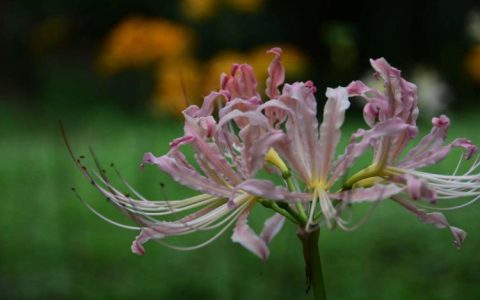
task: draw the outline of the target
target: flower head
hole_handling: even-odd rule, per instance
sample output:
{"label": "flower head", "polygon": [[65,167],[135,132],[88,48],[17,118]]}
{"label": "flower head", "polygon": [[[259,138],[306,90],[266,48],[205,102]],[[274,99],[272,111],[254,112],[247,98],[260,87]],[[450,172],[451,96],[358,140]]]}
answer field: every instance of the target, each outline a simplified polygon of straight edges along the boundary
{"label": "flower head", "polygon": [[[252,66],[245,64],[233,64],[229,74],[221,74],[220,89],[205,96],[202,106],[192,105],[184,110],[184,135],[170,142],[170,150],[163,156],[145,153],[141,166],[147,164],[156,166],[180,184],[198,192],[196,196],[180,200],[151,201],[144,198],[122,179],[135,197],[123,193],[113,186],[104,174],[91,172],[70,150],[78,166],[94,186],[138,226],[130,226],[117,223],[96,212],[101,218],[124,228],[141,231],[132,244],[132,252],[143,255],[145,241],[154,240],[176,249],[191,250],[207,245],[235,223],[232,239],[263,259],[269,256],[268,244],[281,228],[286,218],[296,224],[301,232],[315,231],[324,223],[329,229],[338,226],[346,230],[353,229],[342,217],[342,211],[353,203],[378,201],[391,198],[425,222],[441,228],[450,228],[458,247],[465,239],[465,232],[450,225],[441,213],[424,211],[435,207],[422,204],[419,200],[435,201],[444,199],[470,197],[475,201],[480,197],[478,159],[464,175],[442,175],[425,172],[418,169],[440,162],[454,148],[465,149],[465,159],[470,159],[477,150],[470,140],[459,138],[445,145],[446,134],[450,121],[445,115],[433,119],[433,129],[402,158],[402,153],[418,133],[416,122],[418,114],[416,86],[401,77],[401,72],[389,65],[385,59],[370,60],[377,78],[384,83],[385,91],[376,90],[356,80],[346,87],[327,88],[322,122],[317,121],[316,86],[310,81],[285,84],[285,69],[281,61],[282,49],[274,48],[267,51],[274,57],[269,67],[264,100],[258,89]],[[368,128],[355,131],[342,155],[336,155],[346,111],[350,106],[349,97],[362,96],[366,101],[363,112]],[[163,238],[193,233],[200,231],[215,231],[214,236],[205,242],[189,247],[182,247],[166,243]],[[258,236],[248,224],[248,216],[256,203],[271,209],[276,213],[266,221],[262,232]],[[358,158],[366,154],[368,149],[374,149],[371,165],[343,180]],[[281,176],[286,187],[276,185],[273,180],[259,179],[257,175],[261,169]],[[187,146],[193,150],[193,159],[182,152]]]}

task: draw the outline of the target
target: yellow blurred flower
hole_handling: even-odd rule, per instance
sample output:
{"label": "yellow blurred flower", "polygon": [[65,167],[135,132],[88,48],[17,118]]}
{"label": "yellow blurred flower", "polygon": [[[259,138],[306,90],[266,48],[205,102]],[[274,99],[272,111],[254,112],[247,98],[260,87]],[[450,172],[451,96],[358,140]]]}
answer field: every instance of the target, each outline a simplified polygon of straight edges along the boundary
{"label": "yellow blurred flower", "polygon": [[152,101],[154,112],[164,115],[168,115],[181,116],[182,110],[186,108],[188,104],[198,103],[201,102],[200,94],[201,76],[200,66],[193,60],[189,58],[167,61],[158,65],[156,75],[156,85],[154,93],[152,97]]}
{"label": "yellow blurred flower", "polygon": [[156,61],[160,59],[173,59],[177,57],[183,56],[192,48],[193,38],[192,34],[189,29],[181,25],[165,20],[134,16],[126,19],[116,26],[110,33],[106,40],[103,50],[100,55],[98,63],[101,71],[108,73],[114,73],[125,68],[142,66]]}
{"label": "yellow blurred flower", "polygon": [[180,4],[180,9],[181,7],[182,14],[188,18],[195,20],[200,20],[205,19],[214,15],[215,15],[218,9],[220,0],[182,0]]}
{"label": "yellow blurred flower", "polygon": [[466,71],[471,78],[475,81],[480,83],[480,44],[477,44],[477,45],[470,49],[465,58],[464,64],[465,68]]}
{"label": "yellow blurred flower", "polygon": [[190,19],[195,20],[201,20],[206,19],[215,15],[218,13],[219,9],[223,4],[229,7],[234,10],[247,13],[254,13],[260,10],[263,6],[265,0],[182,0],[180,3],[180,8],[183,15]]}
{"label": "yellow blurred flower", "polygon": [[246,12],[250,13],[255,12],[261,9],[264,3],[264,0],[225,0],[231,7],[239,11]]}

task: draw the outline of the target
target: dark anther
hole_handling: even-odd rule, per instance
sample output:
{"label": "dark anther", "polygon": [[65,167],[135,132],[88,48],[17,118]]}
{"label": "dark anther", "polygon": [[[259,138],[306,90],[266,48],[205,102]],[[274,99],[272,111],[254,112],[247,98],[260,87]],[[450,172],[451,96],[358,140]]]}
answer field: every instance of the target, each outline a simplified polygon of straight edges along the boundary
{"label": "dark anther", "polygon": [[83,155],[78,156],[81,158],[79,159],[84,159],[86,157]]}
{"label": "dark anther", "polygon": [[163,189],[165,186],[166,185],[162,182],[160,182],[160,185]]}
{"label": "dark anther", "polygon": [[110,167],[114,167],[114,163],[112,162],[110,165]]}
{"label": "dark anther", "polygon": [[76,190],[73,186],[71,189],[72,191],[76,191]]}

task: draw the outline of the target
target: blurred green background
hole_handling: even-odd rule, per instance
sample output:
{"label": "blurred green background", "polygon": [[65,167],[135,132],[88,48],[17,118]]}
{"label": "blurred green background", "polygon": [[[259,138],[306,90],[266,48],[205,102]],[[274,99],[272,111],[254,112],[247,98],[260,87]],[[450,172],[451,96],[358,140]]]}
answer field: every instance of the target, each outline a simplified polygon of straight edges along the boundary
{"label": "blurred green background", "polygon": [[[131,298],[182,299],[312,299],[304,290],[303,260],[293,225],[287,224],[271,244],[271,256],[265,264],[231,240],[228,233],[207,247],[193,252],[176,252],[151,242],[146,245],[147,254],[141,258],[130,253],[130,245],[136,233],[113,227],[98,218],[80,203],[70,189],[75,186],[81,195],[106,215],[124,221],[83,178],[69,158],[59,130],[59,120],[63,121],[72,144],[78,153],[88,155],[88,146],[93,146],[104,165],[114,162],[128,180],[150,199],[165,197],[158,183],[164,182],[166,198],[180,198],[191,194],[152,167],[142,172],[137,168],[143,153],[151,151],[158,155],[167,151],[169,141],[183,132],[178,112],[184,107],[185,94],[190,102],[199,102],[203,94],[216,87],[220,71],[227,71],[230,62],[248,62],[264,71],[271,57],[261,55],[266,47],[280,44],[285,50],[288,80],[314,80],[318,88],[317,98],[320,106],[325,102],[322,93],[327,86],[347,85],[351,80],[372,78],[367,58],[383,56],[393,65],[402,69],[405,77],[419,85],[421,113],[421,133],[429,132],[431,115],[446,113],[453,119],[449,139],[464,135],[480,145],[478,105],[480,86],[480,8],[475,1],[368,1],[349,3],[338,1],[184,0],[180,1],[50,1],[4,1],[0,3],[0,158],[0,190],[3,194],[0,210],[0,299],[127,299]],[[320,242],[327,292],[331,299],[478,299],[480,294],[480,240],[479,204],[447,214],[451,223],[467,231],[468,236],[462,249],[456,250],[447,231],[422,224],[398,205],[386,202],[380,204],[366,224],[354,232],[323,230]],[[344,139],[358,127],[364,126],[358,107],[353,107],[347,117]],[[452,157],[435,167],[435,171],[449,173],[455,166],[459,153],[452,153]],[[267,213],[258,208],[251,222],[258,228]],[[177,241],[187,245],[199,240],[196,236]],[[360,205],[352,210],[360,216],[369,207]]]}

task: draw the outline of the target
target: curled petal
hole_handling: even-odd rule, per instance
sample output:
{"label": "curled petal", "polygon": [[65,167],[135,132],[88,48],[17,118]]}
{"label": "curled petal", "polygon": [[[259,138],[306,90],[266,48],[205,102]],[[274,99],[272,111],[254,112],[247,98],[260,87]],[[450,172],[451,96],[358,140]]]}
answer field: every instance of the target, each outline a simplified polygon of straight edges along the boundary
{"label": "curled petal", "polygon": [[365,104],[363,111],[364,119],[367,124],[371,127],[373,127],[377,120],[379,115],[380,107],[377,103],[373,102],[372,102]]}
{"label": "curled petal", "polygon": [[459,138],[461,139],[456,139],[453,143],[454,145],[452,146],[456,147],[460,147],[464,149],[465,151],[465,153],[464,158],[467,160],[473,157],[478,151],[478,147],[475,145],[469,140],[464,138]]}
{"label": "curled petal", "polygon": [[416,169],[435,164],[439,162],[445,158],[452,149],[457,147],[465,149],[465,158],[468,159],[472,157],[477,151],[477,148],[469,139],[460,138],[455,140],[451,143],[446,146],[440,146],[434,147],[424,151],[424,152],[412,157],[407,156],[404,160],[400,162],[398,166],[405,169]]}
{"label": "curled petal", "polygon": [[145,153],[143,161],[144,163],[157,165],[161,170],[169,174],[176,181],[191,188],[205,193],[222,197],[229,197],[231,193],[229,189],[201,175],[195,170],[179,162],[179,160],[167,155],[169,154],[160,157],[156,157],[151,153]]}
{"label": "curled petal", "polygon": [[253,72],[253,68],[247,64],[233,64],[231,70],[231,74],[222,78],[222,89],[228,92],[231,99],[238,98],[246,99],[250,99],[254,97],[258,99],[262,99],[261,98],[256,89],[257,83]]}
{"label": "curled petal", "polygon": [[247,219],[250,212],[251,207],[244,210],[238,219],[232,237],[232,241],[239,243],[248,250],[260,258],[265,261],[268,257],[270,253],[267,244],[264,239],[260,238],[251,228],[247,223]]}
{"label": "curled petal", "polygon": [[301,166],[300,168],[297,163],[293,166],[299,169],[294,170],[301,174],[307,174],[304,180],[308,182],[311,181],[313,173],[318,171],[319,158],[318,143],[318,123],[316,115],[317,107],[316,100],[314,96],[316,89],[311,82],[301,83],[297,82],[291,85],[285,84],[283,88],[283,92],[280,100],[295,113],[288,117],[286,123],[286,132],[292,142],[288,145],[294,149],[289,150],[299,156],[297,158]]}
{"label": "curled petal", "polygon": [[284,82],[285,78],[285,68],[281,62],[281,58],[282,50],[279,48],[273,48],[266,52],[271,53],[275,55],[275,56],[268,68],[268,73],[269,75],[266,81],[266,94],[272,99],[277,98],[280,94],[278,87]]}
{"label": "curled petal", "polygon": [[392,67],[384,58],[374,59],[376,60],[371,59],[370,62],[372,66],[376,72],[376,75],[380,76],[384,82],[386,91],[385,94],[387,100],[388,106],[388,111],[384,111],[381,117],[386,118],[395,116],[400,113],[404,109],[404,105],[402,102],[402,98],[400,85],[401,81],[401,74],[399,70]]}
{"label": "curled petal", "polygon": [[171,149],[170,153],[172,157],[176,156],[180,153],[178,149],[180,145],[191,144],[195,152],[197,160],[201,160],[200,164],[205,165],[209,165],[216,172],[221,175],[232,184],[235,185],[241,181],[241,177],[237,174],[229,163],[228,163],[223,154],[216,144],[205,141],[201,136],[186,136],[175,140],[171,144]]}
{"label": "curled petal", "polygon": [[[333,172],[330,180],[333,181],[343,175],[358,157],[362,155],[374,142],[384,137],[396,134],[405,130],[415,130],[416,128],[406,123],[399,118],[393,118],[386,121],[378,123],[371,129],[366,131],[364,130],[360,130],[353,134],[349,144],[346,149],[345,153],[340,157],[334,165]],[[357,138],[361,138],[360,141],[356,142]]]}
{"label": "curled petal", "polygon": [[387,199],[402,192],[404,188],[392,183],[388,184],[376,184],[370,187],[366,188],[354,188],[354,189],[332,194],[329,194],[331,198],[340,200],[344,201],[348,203],[369,202],[373,202],[382,200]]}
{"label": "curled petal", "polygon": [[432,202],[436,202],[437,196],[434,190],[430,189],[425,181],[414,176],[408,174],[404,176],[406,177],[408,191],[413,200],[422,200],[420,199],[428,200]]}
{"label": "curled petal", "polygon": [[285,217],[277,213],[265,221],[264,227],[260,235],[260,236],[268,245],[271,241],[277,234],[281,229],[282,228],[285,221]]}
{"label": "curled petal", "polygon": [[[230,100],[219,112],[220,118],[222,119],[231,112],[237,110],[242,112],[253,111],[257,109],[262,103],[260,99],[255,99],[257,98],[248,99],[237,98]],[[244,127],[249,123],[245,122],[238,122],[237,120],[237,125],[240,127]]]}
{"label": "curled petal", "polygon": [[219,92],[211,92],[209,95],[205,96],[202,105],[200,109],[197,105],[191,105],[184,110],[182,114],[192,117],[204,117],[211,116],[213,112],[214,108],[215,100],[219,98],[220,97],[225,97],[225,95]]}
{"label": "curled petal", "polygon": [[431,224],[440,229],[447,228],[450,230],[454,238],[454,243],[459,249],[464,241],[466,236],[466,232],[459,228],[451,226],[448,222],[445,216],[441,213],[435,212],[431,213],[427,213],[424,211],[417,208],[411,203],[397,197],[392,198],[398,203],[403,206],[408,210],[413,213],[423,222],[427,224]]}
{"label": "curled petal", "polygon": [[280,130],[273,130],[269,132],[265,132],[258,134],[261,136],[257,136],[254,129],[249,126],[243,130],[242,129],[241,135],[244,142],[243,155],[245,165],[248,173],[248,177],[253,177],[257,172],[260,169],[264,166],[265,162],[265,157],[267,153],[274,145],[283,141],[287,138],[285,134]]}
{"label": "curled petal", "polygon": [[411,159],[421,154],[430,149],[441,146],[445,141],[446,136],[450,121],[448,117],[444,115],[439,116],[441,117],[436,117],[432,119],[432,123],[433,127],[430,133],[423,138],[414,148],[409,151],[407,155],[407,159]]}
{"label": "curled petal", "polygon": [[143,244],[150,240],[151,239],[162,239],[166,235],[156,230],[153,230],[149,228],[144,228],[135,239],[132,244],[131,249],[134,254],[140,255],[140,256],[145,254],[145,248],[144,250]]}
{"label": "curled petal", "polygon": [[229,122],[233,120],[238,124],[239,123],[245,124],[242,128],[248,125],[251,126],[255,126],[260,127],[265,129],[269,129],[270,125],[267,118],[264,115],[257,111],[248,111],[244,112],[239,110],[234,110],[221,117],[218,126],[221,127],[225,126]]}
{"label": "curled petal", "polygon": [[293,201],[298,200],[307,200],[311,199],[311,195],[307,193],[291,192],[282,187],[277,186],[272,182],[268,180],[258,179],[249,179],[236,186],[233,192],[234,196],[240,190],[244,191],[251,195],[264,198],[266,199],[275,200]]}

